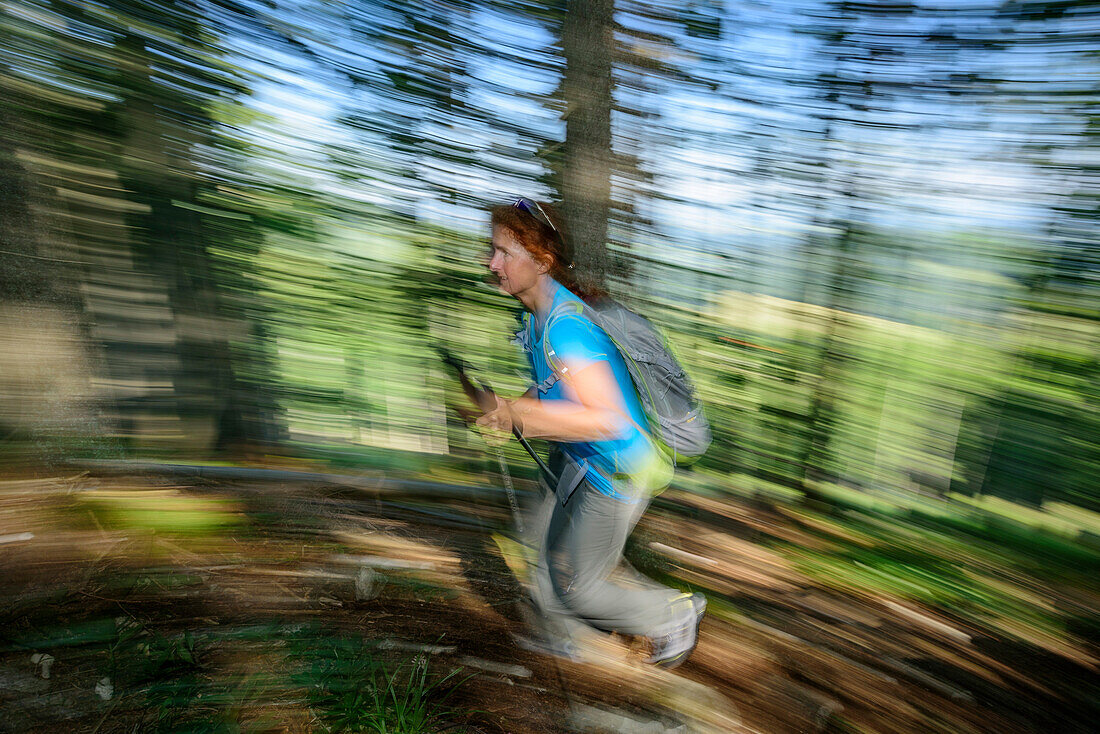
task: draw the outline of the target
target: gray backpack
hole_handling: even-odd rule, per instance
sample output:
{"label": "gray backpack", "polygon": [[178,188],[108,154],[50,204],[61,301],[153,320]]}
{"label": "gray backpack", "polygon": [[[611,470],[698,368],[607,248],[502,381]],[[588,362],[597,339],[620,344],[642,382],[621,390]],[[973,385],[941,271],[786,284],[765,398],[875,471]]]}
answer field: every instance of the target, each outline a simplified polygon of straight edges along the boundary
{"label": "gray backpack", "polygon": [[[643,409],[648,419],[651,436],[675,464],[688,464],[704,454],[711,442],[711,430],[689,378],[672,353],[665,339],[649,321],[611,299],[602,299],[592,304],[567,301],[555,308],[547,317],[547,328],[554,319],[564,314],[580,314],[602,329],[616,346],[626,365]],[[559,375],[559,366],[543,340],[548,365]]]}

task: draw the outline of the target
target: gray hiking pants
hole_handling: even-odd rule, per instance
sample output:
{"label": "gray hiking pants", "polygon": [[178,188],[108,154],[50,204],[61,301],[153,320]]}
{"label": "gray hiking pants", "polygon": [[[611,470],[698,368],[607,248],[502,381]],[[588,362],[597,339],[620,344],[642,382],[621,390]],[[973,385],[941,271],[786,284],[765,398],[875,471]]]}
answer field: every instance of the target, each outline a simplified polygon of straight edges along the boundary
{"label": "gray hiking pants", "polygon": [[626,540],[648,505],[648,499],[627,503],[602,494],[583,479],[564,507],[553,491],[545,491],[530,528],[531,539],[538,551],[533,593],[548,633],[570,638],[580,633],[579,622],[603,631],[647,636],[672,619],[671,600],[679,594],[677,590],[664,587],[634,571],[622,557]]}

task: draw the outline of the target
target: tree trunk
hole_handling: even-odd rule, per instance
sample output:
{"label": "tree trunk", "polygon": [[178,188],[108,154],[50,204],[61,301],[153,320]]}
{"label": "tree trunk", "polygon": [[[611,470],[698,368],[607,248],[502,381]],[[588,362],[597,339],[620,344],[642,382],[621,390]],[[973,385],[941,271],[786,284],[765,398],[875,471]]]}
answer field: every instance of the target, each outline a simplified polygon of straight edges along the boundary
{"label": "tree trunk", "polygon": [[70,307],[76,307],[72,286],[59,282],[66,279],[63,259],[52,258],[44,248],[42,233],[36,223],[31,208],[32,190],[31,175],[17,158],[16,144],[19,134],[16,115],[0,109],[0,130],[5,131],[0,137],[0,302],[7,303],[15,302]]}
{"label": "tree trunk", "polygon": [[74,450],[88,449],[103,433],[97,422],[92,382],[91,351],[78,298],[72,253],[60,251],[44,224],[42,187],[36,186],[34,172],[18,157],[19,147],[33,140],[34,121],[13,110],[0,110],[0,239],[0,456],[6,465],[24,461],[36,466],[63,459]]}
{"label": "tree trunk", "polygon": [[562,42],[566,65],[563,87],[566,129],[564,164],[561,181],[564,215],[574,248],[574,260],[582,287],[601,286],[609,273],[609,257],[606,245],[611,208],[613,75],[612,66],[614,47],[614,0],[569,0],[563,24]]}
{"label": "tree trunk", "polygon": [[[145,267],[164,281],[173,318],[174,346],[179,368],[172,377],[174,411],[183,424],[187,438],[209,435],[209,439],[192,440],[192,450],[241,451],[276,440],[274,401],[264,394],[265,385],[240,379],[234,361],[251,361],[252,372],[265,373],[261,348],[262,330],[251,329],[245,316],[227,309],[224,298],[226,273],[218,268],[209,249],[216,235],[205,216],[187,205],[200,200],[203,176],[192,156],[201,144],[214,145],[214,122],[189,111],[188,100],[173,100],[154,82],[150,56],[140,39],[128,36],[120,44],[136,62],[124,109],[125,159],[122,174],[133,199],[143,205],[143,210],[133,215],[134,230],[141,233]],[[232,341],[248,343],[245,353],[232,351]]]}

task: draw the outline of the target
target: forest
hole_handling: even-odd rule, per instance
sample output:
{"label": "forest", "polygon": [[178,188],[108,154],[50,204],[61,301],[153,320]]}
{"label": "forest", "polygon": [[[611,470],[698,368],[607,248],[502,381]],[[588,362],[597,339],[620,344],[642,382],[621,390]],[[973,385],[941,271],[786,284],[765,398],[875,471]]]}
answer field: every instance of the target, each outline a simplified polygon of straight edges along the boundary
{"label": "forest", "polygon": [[[1082,0],[651,0],[343,0],[11,0],[0,7],[0,731],[753,732],[1090,732],[1097,717],[1100,543],[1100,115],[1100,5]],[[517,649],[510,637],[524,628],[525,558],[504,491],[513,484],[524,504],[538,495],[538,468],[514,441],[497,452],[459,417],[468,402],[434,348],[446,346],[503,395],[529,387],[524,357],[511,341],[518,306],[489,281],[489,208],[520,196],[560,204],[581,275],[659,326],[690,374],[714,432],[711,448],[656,499],[627,546],[630,563],[656,579],[710,599],[696,654],[675,673],[640,666],[631,640],[564,664]]]}

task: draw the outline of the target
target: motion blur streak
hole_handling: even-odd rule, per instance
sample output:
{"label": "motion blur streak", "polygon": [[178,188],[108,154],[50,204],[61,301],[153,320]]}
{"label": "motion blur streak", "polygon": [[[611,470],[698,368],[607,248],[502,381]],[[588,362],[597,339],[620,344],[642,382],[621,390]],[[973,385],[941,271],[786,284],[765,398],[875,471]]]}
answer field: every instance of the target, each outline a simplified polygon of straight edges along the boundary
{"label": "motion blur streak", "polygon": [[[0,1],[0,578],[7,600],[0,668],[13,731],[75,722],[107,731],[233,724],[258,730],[368,727],[363,709],[342,712],[336,680],[438,680],[461,658],[487,664],[434,719],[511,732],[624,726],[630,711],[713,731],[1085,731],[1096,719],[1100,439],[1100,167],[1100,5],[1082,0],[724,0],[544,2],[353,0]],[[454,412],[465,400],[429,346],[443,343],[503,394],[526,389],[521,355],[507,344],[515,303],[487,282],[487,207],[520,196],[561,202],[581,271],[664,328],[702,395],[715,436],[710,452],[678,478],[632,546],[633,562],[651,575],[707,594],[711,602],[696,657],[673,677],[628,664],[611,677],[577,671],[559,702],[501,696],[485,678],[523,670],[558,692],[551,664],[508,646],[523,617],[510,611],[523,556],[506,537],[496,462]],[[340,668],[365,639],[452,649],[381,647],[371,660]],[[535,471],[518,445],[505,447],[520,486],[531,490]],[[709,701],[695,715],[682,700]],[[626,694],[607,679],[635,681]]]}

